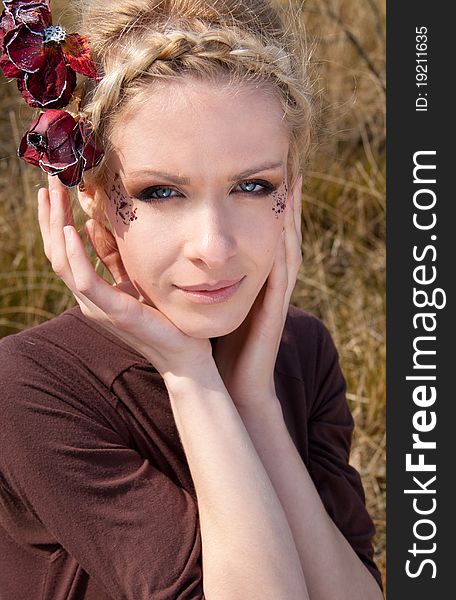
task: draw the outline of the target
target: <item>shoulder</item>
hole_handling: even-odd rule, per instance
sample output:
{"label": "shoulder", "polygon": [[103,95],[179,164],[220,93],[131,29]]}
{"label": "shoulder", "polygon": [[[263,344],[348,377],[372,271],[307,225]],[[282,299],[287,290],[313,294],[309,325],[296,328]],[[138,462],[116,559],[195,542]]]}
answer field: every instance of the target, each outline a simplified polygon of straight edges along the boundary
{"label": "shoulder", "polygon": [[287,317],[284,329],[284,333],[293,332],[297,333],[302,336],[306,336],[309,348],[314,343],[316,346],[333,345],[332,339],[328,329],[324,322],[314,314],[294,305],[290,304],[288,310]]}
{"label": "shoulder", "polygon": [[144,361],[143,357],[130,348],[101,327],[84,316],[77,306],[46,322],[0,340],[0,382],[4,385],[12,382],[25,381],[33,374],[33,384],[37,384],[41,377],[56,377],[60,382],[93,376],[108,387],[118,374],[136,363]]}
{"label": "shoulder", "polygon": [[129,440],[129,433],[122,417],[118,412],[118,400],[111,388],[113,381],[119,374],[136,362],[137,356],[106,335],[84,317],[77,306],[46,322],[0,340],[0,410],[4,421],[0,433],[0,472],[5,473],[12,489],[20,471],[25,463],[41,460],[54,453],[73,451],[80,442],[94,448],[97,441],[103,440],[119,445],[121,440]]}
{"label": "shoulder", "polygon": [[0,410],[7,425],[0,432],[0,448],[20,443],[17,437],[21,431],[23,437],[33,436],[32,428],[47,435],[55,429],[70,431],[78,419],[90,423],[98,422],[109,428],[125,429],[117,416],[119,399],[113,390],[113,383],[124,373],[145,359],[83,316],[78,306],[46,322],[0,340]]}
{"label": "shoulder", "polygon": [[307,382],[313,381],[322,373],[328,370],[338,359],[338,353],[331,335],[327,327],[317,316],[290,303],[283,332],[276,365],[277,370]]}

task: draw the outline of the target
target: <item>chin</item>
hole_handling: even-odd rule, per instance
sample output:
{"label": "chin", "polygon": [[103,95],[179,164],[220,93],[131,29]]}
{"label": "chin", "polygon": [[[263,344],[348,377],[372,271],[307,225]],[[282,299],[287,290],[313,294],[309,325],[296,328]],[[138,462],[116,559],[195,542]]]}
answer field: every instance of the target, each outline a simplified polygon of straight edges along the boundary
{"label": "chin", "polygon": [[186,312],[185,315],[179,314],[166,314],[167,318],[184,333],[191,337],[199,339],[208,339],[227,335],[237,329],[242,324],[247,314],[243,310],[241,315],[237,310],[231,311],[233,314],[220,315],[220,313],[211,316],[194,313]]}

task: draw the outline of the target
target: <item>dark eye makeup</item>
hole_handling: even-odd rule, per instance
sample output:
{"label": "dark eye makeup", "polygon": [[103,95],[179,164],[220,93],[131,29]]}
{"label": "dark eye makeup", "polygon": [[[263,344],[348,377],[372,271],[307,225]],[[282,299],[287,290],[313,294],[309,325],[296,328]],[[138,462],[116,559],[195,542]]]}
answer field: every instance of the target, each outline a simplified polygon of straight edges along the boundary
{"label": "dark eye makeup", "polygon": [[[134,198],[145,202],[156,203],[162,202],[183,195],[173,188],[168,186],[157,185],[148,187],[133,196]],[[237,192],[235,187],[232,192],[253,196],[266,196],[277,190],[277,187],[269,182],[262,180],[246,180],[237,185],[241,189]],[[254,191],[257,187],[261,187],[260,190]],[[175,195],[171,195],[174,191]]]}

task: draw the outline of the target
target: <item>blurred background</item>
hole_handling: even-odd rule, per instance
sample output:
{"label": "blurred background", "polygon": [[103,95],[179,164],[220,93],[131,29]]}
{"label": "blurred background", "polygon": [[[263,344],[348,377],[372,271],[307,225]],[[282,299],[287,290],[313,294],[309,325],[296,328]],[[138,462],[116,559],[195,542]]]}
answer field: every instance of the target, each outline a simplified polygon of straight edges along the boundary
{"label": "blurred background", "polygon": [[[376,526],[375,557],[385,582],[385,511],[385,392],[386,388],[385,347],[385,161],[385,0],[275,0],[280,4],[293,4],[304,24],[308,43],[312,47],[317,105],[318,135],[303,192],[303,263],[291,302],[315,314],[325,322],[333,336],[347,382],[347,395],[356,423],[351,462],[361,474],[365,488],[367,506]],[[0,77],[0,336],[12,334],[51,318],[75,304],[73,296],[53,272],[43,252],[37,219],[36,193],[46,180],[39,170],[24,163],[16,157],[16,149],[35,112],[21,99],[15,84]],[[54,21],[69,25],[68,2],[52,0]],[[83,216],[78,212],[77,223],[83,223]]]}

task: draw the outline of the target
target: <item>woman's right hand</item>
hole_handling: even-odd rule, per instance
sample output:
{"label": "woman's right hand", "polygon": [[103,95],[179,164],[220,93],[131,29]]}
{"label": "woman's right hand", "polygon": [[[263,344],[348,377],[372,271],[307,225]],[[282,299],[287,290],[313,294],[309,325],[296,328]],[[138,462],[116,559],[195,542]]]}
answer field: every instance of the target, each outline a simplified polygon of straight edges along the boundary
{"label": "woman's right hand", "polygon": [[[103,226],[92,221],[86,230],[94,248],[113,276],[117,284],[111,285],[97,274],[89,259],[81,239],[74,225],[68,190],[56,177],[48,176],[49,189],[41,188],[38,194],[38,217],[45,253],[54,271],[65,283],[73,293],[84,315],[94,320],[146,357],[154,366],[160,374],[191,375],[199,365],[204,368],[208,361],[213,361],[210,339],[199,339],[188,336],[178,328],[158,309],[141,302],[123,267],[113,236]],[[95,229],[99,229],[97,239],[102,241],[95,244]]]}

